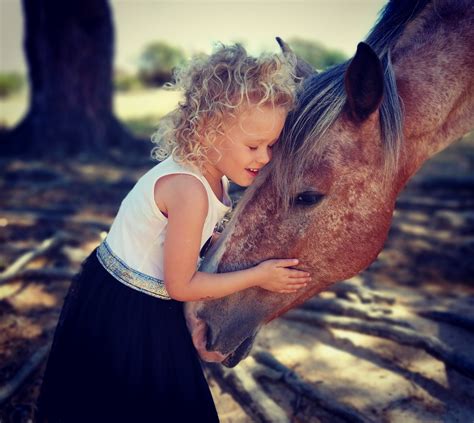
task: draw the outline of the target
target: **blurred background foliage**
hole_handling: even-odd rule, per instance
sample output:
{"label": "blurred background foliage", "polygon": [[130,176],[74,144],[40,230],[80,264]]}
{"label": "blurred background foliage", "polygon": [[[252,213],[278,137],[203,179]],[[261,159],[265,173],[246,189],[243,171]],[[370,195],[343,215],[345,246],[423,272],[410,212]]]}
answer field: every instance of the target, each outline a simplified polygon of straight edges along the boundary
{"label": "blurred background foliage", "polygon": [[19,93],[25,86],[26,79],[24,75],[17,72],[0,72],[0,100],[14,95]]}
{"label": "blurred background foliage", "polygon": [[296,54],[310,64],[317,70],[324,70],[332,66],[345,61],[347,58],[343,52],[325,47],[322,43],[315,41],[298,38],[291,38],[288,42],[291,47]]}
{"label": "blurred background foliage", "polygon": [[[138,55],[136,68],[131,70],[118,67],[114,68],[114,106],[116,114],[135,135],[141,137],[149,137],[160,118],[174,108],[181,94],[167,91],[162,88],[164,83],[172,81],[173,68],[182,64],[191,57],[191,53],[178,46],[162,40],[157,40],[144,45]],[[18,72],[0,72],[0,97],[2,112],[0,116],[0,127],[11,128],[17,123],[25,112],[28,105],[28,86],[25,75]],[[295,53],[319,70],[325,69],[348,59],[342,51],[328,48],[318,41],[300,38],[293,38],[287,41]],[[239,42],[245,46],[244,41]]]}
{"label": "blurred background foliage", "polygon": [[166,82],[171,80],[173,69],[186,61],[186,54],[181,48],[174,46],[162,41],[157,41],[147,45],[144,49],[140,57],[138,71],[137,75],[140,81],[146,86],[161,86]]}

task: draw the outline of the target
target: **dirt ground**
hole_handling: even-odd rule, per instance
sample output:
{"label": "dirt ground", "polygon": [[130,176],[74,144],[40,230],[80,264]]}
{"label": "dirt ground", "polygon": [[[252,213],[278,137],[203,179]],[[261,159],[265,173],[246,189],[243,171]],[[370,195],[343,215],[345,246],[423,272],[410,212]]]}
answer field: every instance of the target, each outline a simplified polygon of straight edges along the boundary
{"label": "dirt ground", "polygon": [[[474,357],[474,334],[473,329],[420,317],[417,312],[429,310],[448,310],[474,320],[474,195],[474,135],[453,145],[424,166],[399,197],[392,227],[384,249],[376,261],[367,270],[349,281],[395,298],[395,303],[382,305],[386,313],[411,325],[418,334],[431,335],[466,357]],[[396,423],[423,422],[474,422],[474,380],[460,373],[422,349],[358,332],[306,324],[282,317],[268,324],[257,337],[256,346],[269,352],[311,386],[330,398],[355,409],[369,420]],[[1,160],[0,273],[19,257],[60,233],[68,232],[68,239],[28,263],[27,269],[57,268],[77,270],[81,262],[103,238],[125,194],[150,165],[134,168],[122,168],[74,163],[62,164]],[[46,278],[32,275],[0,283],[0,399],[8,381],[13,381],[36,352],[49,345],[70,279],[65,277]],[[285,410],[294,422],[331,422],[347,421],[331,414],[325,405],[296,394],[282,381],[259,380],[260,388]],[[44,358],[17,390],[0,405],[0,423],[30,421],[45,365]],[[210,377],[209,381],[222,423],[254,421],[228,393],[224,393],[216,381]],[[252,365],[252,357],[244,361]]]}

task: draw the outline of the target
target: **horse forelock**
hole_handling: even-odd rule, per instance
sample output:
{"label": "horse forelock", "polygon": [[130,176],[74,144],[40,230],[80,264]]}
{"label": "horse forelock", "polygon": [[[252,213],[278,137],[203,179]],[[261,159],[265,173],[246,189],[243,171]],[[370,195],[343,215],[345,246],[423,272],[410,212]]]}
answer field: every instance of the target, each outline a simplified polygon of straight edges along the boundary
{"label": "horse forelock", "polygon": [[[276,145],[274,157],[270,165],[271,171],[270,175],[272,188],[279,207],[284,211],[288,211],[302,184],[305,169],[317,165],[327,150],[332,147],[327,143],[326,132],[342,114],[346,100],[344,76],[350,61],[335,66],[322,73],[312,75],[301,85],[295,109],[289,114],[279,141]],[[365,40],[379,56],[384,70],[384,94],[379,110],[379,118],[381,139],[384,150],[384,176],[383,183],[390,183],[391,178],[397,169],[403,138],[403,106],[399,97],[391,57],[391,51],[408,24],[417,18],[432,0],[392,0],[382,9],[378,20]]]}

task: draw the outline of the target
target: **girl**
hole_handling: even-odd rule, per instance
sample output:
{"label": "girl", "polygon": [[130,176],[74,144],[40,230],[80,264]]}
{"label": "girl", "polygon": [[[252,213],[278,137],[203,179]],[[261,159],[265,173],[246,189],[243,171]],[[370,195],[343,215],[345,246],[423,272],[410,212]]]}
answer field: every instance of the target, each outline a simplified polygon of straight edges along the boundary
{"label": "girl", "polygon": [[82,264],[81,270],[73,280],[59,318],[38,401],[37,422],[218,422],[216,409],[183,316],[183,302],[221,297],[254,286],[278,292],[292,292],[304,286],[309,280],[308,273],[290,268],[298,262],[291,259],[267,260],[252,268],[221,274],[210,274],[197,271],[200,250],[212,235],[215,226],[230,208],[231,202],[228,194],[229,178],[241,186],[249,186],[261,168],[270,161],[272,147],[279,137],[287,113],[294,104],[295,97],[294,56],[264,55],[258,58],[249,57],[241,45],[219,47],[212,55],[196,57],[175,73],[174,87],[184,89],[184,99],[174,111],[162,119],[152,141],[158,144],[152,151],[152,156],[162,161],[143,175],[122,202],[107,237]]}

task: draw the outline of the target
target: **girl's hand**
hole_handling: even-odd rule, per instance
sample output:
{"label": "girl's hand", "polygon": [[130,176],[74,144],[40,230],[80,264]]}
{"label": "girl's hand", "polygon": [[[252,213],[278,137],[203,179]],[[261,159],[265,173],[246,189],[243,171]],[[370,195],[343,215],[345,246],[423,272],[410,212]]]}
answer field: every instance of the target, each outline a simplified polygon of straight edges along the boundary
{"label": "girl's hand", "polygon": [[288,268],[298,264],[298,259],[270,259],[258,264],[255,268],[258,273],[257,280],[258,280],[257,285],[270,291],[281,293],[292,293],[306,286],[311,279],[310,274],[305,271]]}

